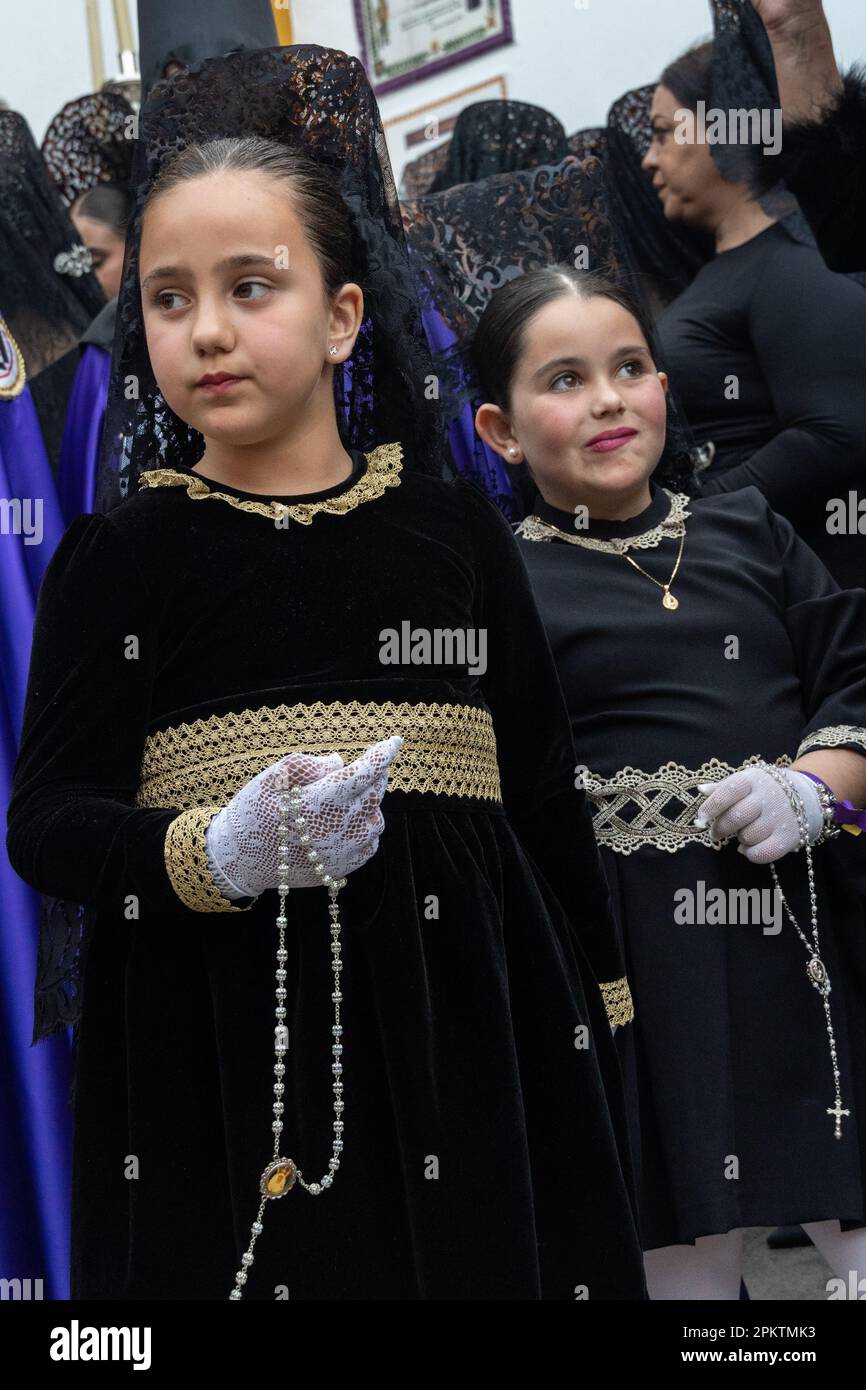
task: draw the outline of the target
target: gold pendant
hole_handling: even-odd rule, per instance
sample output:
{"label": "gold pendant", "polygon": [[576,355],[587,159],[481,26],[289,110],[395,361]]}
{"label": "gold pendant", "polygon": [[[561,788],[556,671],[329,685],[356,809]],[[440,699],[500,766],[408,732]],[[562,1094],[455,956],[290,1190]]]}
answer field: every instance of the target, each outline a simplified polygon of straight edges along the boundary
{"label": "gold pendant", "polygon": [[260,1183],[260,1189],[263,1195],[269,1198],[279,1198],[291,1189],[296,1180],[298,1170],[291,1159],[279,1158],[270,1163],[261,1176]]}
{"label": "gold pendant", "polygon": [[674,610],[678,608],[679,604],[678,600],[667,590],[665,590],[663,601],[663,606],[670,610]]}

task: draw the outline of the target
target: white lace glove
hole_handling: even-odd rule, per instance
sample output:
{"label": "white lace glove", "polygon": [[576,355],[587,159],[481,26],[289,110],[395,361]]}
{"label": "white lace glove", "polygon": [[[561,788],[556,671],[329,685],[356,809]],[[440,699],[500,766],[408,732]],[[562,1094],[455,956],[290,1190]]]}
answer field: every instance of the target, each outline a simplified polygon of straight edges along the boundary
{"label": "white lace glove", "polygon": [[[711,835],[720,840],[735,834],[740,841],[739,850],[753,864],[767,864],[800,847],[800,833],[798,820],[785,789],[763,768],[753,767],[740,770],[718,783],[701,783],[698,790],[711,793],[698,809],[695,825],[703,829],[711,822]],[[823,810],[816,785],[800,772],[779,768],[780,772],[802,799],[810,845],[814,843],[823,828]]]}
{"label": "white lace glove", "polygon": [[[227,898],[256,897],[266,890],[277,887],[280,837],[280,799],[285,783],[302,786],[300,812],[307,820],[300,832],[289,817],[285,861],[290,867],[284,880],[292,888],[318,886],[322,881],[307,853],[314,848],[327,874],[339,879],[359,868],[375,854],[385,822],[379,806],[386,789],[388,767],[401,748],[404,740],[396,735],[371,746],[353,762],[345,766],[339,754],[319,756],[293,752],[282,757],[244,785],[210,823],[205,836],[209,864],[217,887]],[[302,832],[310,841],[301,843]]]}

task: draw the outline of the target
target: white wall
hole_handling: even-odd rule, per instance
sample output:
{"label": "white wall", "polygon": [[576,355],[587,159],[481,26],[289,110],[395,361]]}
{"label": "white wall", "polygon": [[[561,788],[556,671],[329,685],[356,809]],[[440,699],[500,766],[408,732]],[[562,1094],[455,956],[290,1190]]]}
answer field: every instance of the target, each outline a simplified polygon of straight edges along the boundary
{"label": "white wall", "polygon": [[[567,132],[603,122],[610,103],[629,88],[654,80],[664,65],[694,41],[712,35],[708,0],[589,0],[585,7],[570,0],[511,0],[515,43],[384,96],[380,106],[385,121],[494,75],[505,75],[508,96],[546,106],[562,120]],[[0,98],[25,114],[38,141],[49,121],[65,101],[91,90],[84,0],[42,0],[31,4],[2,0],[2,56],[0,60]],[[291,0],[296,42],[317,42],[356,54],[358,45],[351,0]],[[866,58],[866,3],[862,0],[824,0],[840,65]],[[111,0],[100,0],[107,71],[115,61]],[[131,20],[136,23],[136,0],[130,0]],[[208,0],[191,0],[206,6]]]}

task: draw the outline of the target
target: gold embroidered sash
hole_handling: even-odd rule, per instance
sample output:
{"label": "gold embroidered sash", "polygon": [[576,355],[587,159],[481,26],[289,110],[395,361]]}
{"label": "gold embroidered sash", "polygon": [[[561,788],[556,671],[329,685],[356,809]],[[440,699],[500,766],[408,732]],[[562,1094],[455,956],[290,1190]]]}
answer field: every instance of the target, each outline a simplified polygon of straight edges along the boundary
{"label": "gold embroidered sash", "polygon": [[405,743],[389,769],[387,790],[484,799],[502,803],[493,720],[487,709],[450,703],[317,702],[242,710],[175,725],[152,734],[146,739],[135,805],[145,807],[175,807],[181,810],[225,804],[248,780],[291,750],[318,755],[337,752],[349,763],[371,745],[390,735],[402,735]]}

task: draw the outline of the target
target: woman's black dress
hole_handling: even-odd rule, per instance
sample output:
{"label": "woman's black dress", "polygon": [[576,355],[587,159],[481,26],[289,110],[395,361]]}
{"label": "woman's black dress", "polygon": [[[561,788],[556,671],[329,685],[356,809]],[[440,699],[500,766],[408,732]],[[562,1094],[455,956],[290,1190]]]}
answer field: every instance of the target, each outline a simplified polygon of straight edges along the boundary
{"label": "woman's black dress", "polygon": [[[228,1298],[259,1202],[259,1178],[272,1153],[276,891],[243,908],[220,897],[207,870],[203,833],[213,813],[249,778],[292,748],[350,758],[392,732],[406,739],[389,775],[380,848],[342,890],[345,1146],[332,1188],[314,1200],[299,1187],[268,1205],[244,1296],[253,1299],[641,1299],[645,1294],[617,1059],[604,1000],[624,976],[585,796],[576,788],[568,717],[524,568],[506,521],[477,489],[408,471],[395,443],[355,457],[352,477],[322,493],[274,501],[209,481],[188,468],[152,470],[140,492],[109,514],[78,517],[55,552],[40,595],[24,726],[9,815],[8,856],[21,876],[45,892],[96,908],[84,962],[73,1159],[72,1298]],[[332,987],[326,892],[312,889],[289,893],[284,1152],[317,1180],[332,1152]],[[485,630],[486,662],[414,649],[393,666],[382,659],[385,630]]]}
{"label": "woman's black dress", "polygon": [[[672,589],[680,607],[665,609],[661,590],[612,549],[614,538],[647,537],[631,557],[661,584],[671,577],[679,541],[658,531],[671,512],[671,494],[653,486],[650,508],[627,522],[592,522],[578,533],[573,516],[537,500],[534,514],[572,536],[587,537],[607,547],[593,551],[560,539],[520,541],[569,707],[577,757],[586,769],[597,834],[624,941],[636,1021],[615,1035],[627,1078],[627,1100],[639,1177],[642,1235],[646,1250],[740,1227],[838,1218],[855,1225],[866,1223],[866,928],[860,899],[847,880],[846,866],[863,856],[863,840],[844,833],[814,851],[820,945],[832,982],[830,1001],[841,1074],[842,1138],[834,1138],[832,1063],[822,1001],[806,977],[807,951],[787,919],[774,931],[771,872],[738,854],[736,839],[713,850],[707,832],[692,827],[701,781],[719,780],[751,757],[776,760],[811,748],[846,747],[866,755],[866,591],[840,590],[817,559],[755,489],[689,502],[681,567]],[[805,857],[799,852],[778,863],[781,888],[807,936],[810,920]],[[708,894],[722,888],[728,925],[721,924]],[[765,898],[731,897],[735,889],[764,890]]]}
{"label": "woman's black dress", "polygon": [[711,467],[700,475],[706,494],[755,485],[774,509],[788,519],[842,586],[866,583],[866,514],[861,529],[849,527],[849,491],[864,493],[866,469],[866,293],[861,285],[829,271],[817,249],[795,242],[777,222],[742,245],[720,253],[702,268],[687,289],[660,315],[656,327],[663,360],[700,445],[712,441],[716,451]]}

